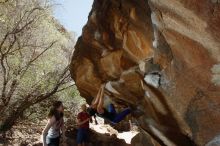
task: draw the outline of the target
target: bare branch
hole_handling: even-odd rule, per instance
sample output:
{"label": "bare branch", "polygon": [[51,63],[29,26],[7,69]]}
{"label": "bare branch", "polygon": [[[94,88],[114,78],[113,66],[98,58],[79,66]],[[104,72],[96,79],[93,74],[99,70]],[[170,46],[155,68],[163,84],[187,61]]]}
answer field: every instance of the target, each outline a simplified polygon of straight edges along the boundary
{"label": "bare branch", "polygon": [[[40,7],[37,7],[33,8],[33,9],[29,11],[25,11],[24,15],[23,15],[19,21],[17,23],[11,32],[6,33],[3,39],[0,44],[0,52],[2,57],[3,52],[2,48],[9,35],[13,34],[14,35],[22,31],[35,21],[39,19],[40,18],[36,16],[34,17],[19,29],[18,28],[19,26],[22,22],[27,13],[29,12],[28,16],[27,17],[27,21],[32,13],[33,14],[36,10],[42,10],[44,9]],[[14,43],[12,43],[8,50],[10,51],[10,48],[12,48]]]}
{"label": "bare branch", "polygon": [[27,45],[22,45],[22,49],[21,47],[13,50],[7,54],[12,54],[16,52],[16,51],[23,50],[29,48],[41,48],[46,46],[44,44],[40,45],[29,44]]}
{"label": "bare branch", "polygon": [[61,89],[57,90],[57,93],[65,90],[70,88],[71,87],[72,87],[76,84],[72,84],[68,86]]}
{"label": "bare branch", "polygon": [[[3,82],[2,82],[3,84],[1,94],[2,92],[1,99],[4,105],[7,105],[10,100],[10,98],[13,93],[13,92],[15,85],[13,81],[12,84],[12,89],[10,89],[10,94],[9,92],[10,97],[9,98],[6,92],[7,85],[9,81],[10,68],[8,63],[7,56],[6,57],[7,53],[14,45],[17,39],[16,40],[16,36],[14,36],[14,38],[13,42],[9,45],[8,50],[8,51],[4,52],[2,51],[4,50],[1,50],[1,54],[0,63],[2,68],[3,74]],[[4,42],[3,40],[3,44],[1,45],[3,45],[7,37],[6,35]],[[6,67],[6,65],[8,67],[8,71]]]}
{"label": "bare branch", "polygon": [[4,51],[2,49],[4,48],[2,48],[6,40],[9,35],[9,33],[6,33],[3,39],[0,44],[0,52],[2,57],[3,53],[2,51]]}
{"label": "bare branch", "polygon": [[0,63],[2,68],[3,76],[2,89],[1,94],[2,92],[1,98],[4,105],[6,102],[5,100],[6,96],[6,89],[8,81],[7,82],[7,78],[6,75],[7,77],[6,68],[4,62],[4,57],[5,59],[4,53],[0,59]]}
{"label": "bare branch", "polygon": [[33,103],[34,104],[38,103],[46,99],[47,98],[48,98],[56,93],[57,93],[57,92],[62,85],[63,85],[65,80],[69,77],[69,74],[66,75],[66,74],[68,71],[69,66],[67,66],[64,70],[62,74],[60,74],[60,76],[57,82],[54,87],[50,92],[44,93],[40,95],[37,97],[36,98]]}
{"label": "bare branch", "polygon": [[17,40],[17,38],[15,34],[13,36],[13,40],[10,44],[8,48],[7,48],[5,53],[4,51],[4,53],[6,56],[9,52],[14,46]]}
{"label": "bare branch", "polygon": [[47,51],[58,41],[53,41],[50,45],[43,50],[39,55],[34,58],[29,62],[30,64],[34,62],[35,61]]}
{"label": "bare branch", "polygon": [[41,56],[51,48],[52,48],[52,46],[58,41],[53,41],[49,46],[44,49],[41,53],[34,58],[32,59],[22,68],[21,69],[19,72],[23,72],[21,74],[21,79],[34,61],[35,62],[38,58],[39,60],[40,55]]}
{"label": "bare branch", "polygon": [[8,69],[7,72],[7,79],[11,78],[10,77],[10,74],[11,68],[8,62],[8,58],[6,56],[5,61],[5,63]]}
{"label": "bare branch", "polygon": [[6,105],[8,105],[9,101],[10,103],[11,98],[13,95],[13,94],[16,90],[18,84],[17,79],[14,79],[11,84],[9,92],[7,93],[5,101],[6,101],[5,104]]}
{"label": "bare branch", "polygon": [[28,22],[23,26],[19,29],[18,28],[20,24],[21,24],[25,17],[28,12],[29,14],[27,16],[26,20],[28,20],[31,14],[32,14],[37,10],[44,10],[40,7],[37,7],[33,8],[33,9],[29,11],[25,11],[25,12],[21,18],[17,23],[10,34],[15,34],[20,32],[25,29],[28,25],[32,24],[36,19],[38,17],[33,17],[33,19]]}

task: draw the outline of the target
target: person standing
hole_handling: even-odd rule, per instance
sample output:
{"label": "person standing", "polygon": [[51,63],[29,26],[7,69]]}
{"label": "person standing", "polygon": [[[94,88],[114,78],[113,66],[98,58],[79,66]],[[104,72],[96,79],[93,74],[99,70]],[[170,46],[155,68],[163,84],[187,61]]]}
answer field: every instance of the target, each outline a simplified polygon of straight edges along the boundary
{"label": "person standing", "polygon": [[64,122],[63,118],[64,114],[64,109],[63,105],[61,101],[55,101],[52,106],[49,112],[48,116],[48,120],[47,124],[44,129],[43,132],[43,146],[59,146],[61,134],[61,130],[62,132],[63,139],[65,142],[65,138],[66,139],[64,134],[65,134]]}
{"label": "person standing", "polygon": [[87,110],[87,108],[85,104],[84,103],[81,107],[81,109],[82,111],[78,114],[77,119],[78,132],[77,133],[77,142],[78,146],[86,146],[86,144],[88,140],[89,122],[90,118],[90,117],[88,113],[86,112]]}

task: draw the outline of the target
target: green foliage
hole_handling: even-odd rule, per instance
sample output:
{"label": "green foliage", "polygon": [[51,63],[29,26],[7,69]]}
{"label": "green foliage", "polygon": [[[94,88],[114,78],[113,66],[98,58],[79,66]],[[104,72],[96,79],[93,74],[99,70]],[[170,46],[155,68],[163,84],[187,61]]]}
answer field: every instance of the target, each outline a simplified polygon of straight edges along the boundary
{"label": "green foliage", "polygon": [[72,110],[77,106],[79,102],[84,102],[81,98],[75,86],[73,86],[74,82],[70,79],[70,75],[68,69],[69,62],[74,44],[74,35],[65,30],[65,28],[57,22],[52,15],[52,11],[51,2],[44,0],[9,0],[0,3],[0,112],[5,114],[0,119],[0,132],[8,130],[12,126],[14,125],[17,120],[26,117],[33,119],[39,118],[40,119],[46,116],[45,111],[47,111],[52,100],[59,99],[63,100],[65,105]]}
{"label": "green foliage", "polygon": [[26,111],[23,116],[22,119],[26,119],[26,120],[37,123],[45,119],[49,110],[49,108],[53,102],[53,101],[60,100],[62,101],[65,108],[65,116],[66,120],[73,122],[71,123],[72,125],[74,120],[75,120],[77,114],[78,114],[81,105],[86,103],[85,99],[81,97],[78,91],[76,86],[74,86],[72,87],[57,93],[52,97],[45,100],[44,101],[34,105],[27,110]]}

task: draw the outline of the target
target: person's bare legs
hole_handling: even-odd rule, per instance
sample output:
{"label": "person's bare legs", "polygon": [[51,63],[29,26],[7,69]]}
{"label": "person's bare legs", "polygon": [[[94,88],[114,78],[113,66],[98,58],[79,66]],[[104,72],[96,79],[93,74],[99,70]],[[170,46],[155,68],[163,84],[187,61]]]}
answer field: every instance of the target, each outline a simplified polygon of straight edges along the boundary
{"label": "person's bare legs", "polygon": [[97,94],[95,99],[93,100],[91,105],[93,109],[94,108],[97,108],[97,106],[99,102],[101,92],[101,88],[100,88]]}
{"label": "person's bare legs", "polygon": [[101,92],[99,98],[99,102],[97,108],[97,112],[101,114],[104,112],[103,106],[104,102],[104,97],[103,99],[104,95],[104,90],[105,84],[101,86]]}

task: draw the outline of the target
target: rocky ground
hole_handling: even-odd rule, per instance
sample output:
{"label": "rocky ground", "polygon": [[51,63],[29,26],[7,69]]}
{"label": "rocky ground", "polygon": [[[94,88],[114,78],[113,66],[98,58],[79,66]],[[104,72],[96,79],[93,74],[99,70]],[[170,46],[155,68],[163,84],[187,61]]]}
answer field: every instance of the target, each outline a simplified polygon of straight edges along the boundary
{"label": "rocky ground", "polygon": [[18,124],[18,125],[13,127],[13,129],[8,132],[7,133],[5,136],[1,135],[0,140],[0,146],[30,146],[34,145],[38,143],[41,143],[41,134],[43,129],[46,122],[47,121],[43,121],[40,123],[28,123],[24,125],[25,124]]}
{"label": "rocky ground", "polygon": [[[44,120],[39,123],[35,123],[19,124],[17,126],[13,127],[13,129],[5,135],[4,139],[2,135],[0,138],[0,146],[42,146],[41,138],[41,134],[44,127],[46,123],[46,120]],[[125,146],[130,144],[132,139],[138,132],[133,130],[134,131],[123,132],[119,133],[119,132],[109,125],[104,123],[103,121],[99,119],[99,125],[96,125],[93,123],[90,124],[90,137],[89,142],[90,140],[89,146],[103,146],[101,145],[110,146]],[[73,127],[68,125],[66,135],[67,136],[67,140],[66,142],[68,146],[71,146],[76,145],[76,140],[75,142],[76,136],[76,132],[77,132],[76,128]]]}

